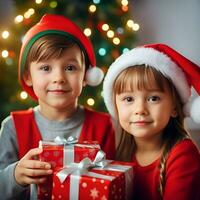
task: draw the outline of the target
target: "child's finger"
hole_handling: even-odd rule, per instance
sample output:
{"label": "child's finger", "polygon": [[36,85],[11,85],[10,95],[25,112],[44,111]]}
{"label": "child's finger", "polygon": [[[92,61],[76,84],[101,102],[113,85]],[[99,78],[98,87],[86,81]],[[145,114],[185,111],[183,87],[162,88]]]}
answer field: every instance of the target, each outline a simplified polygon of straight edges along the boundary
{"label": "child's finger", "polygon": [[21,166],[24,168],[33,169],[46,169],[46,170],[51,168],[51,165],[49,163],[36,160],[24,160],[22,164],[21,162]]}
{"label": "child's finger", "polygon": [[47,177],[40,177],[36,178],[34,177],[30,177],[26,176],[28,177],[24,177],[24,182],[27,184],[39,184],[44,183],[47,179]]}
{"label": "child's finger", "polygon": [[40,177],[49,175],[53,173],[53,170],[49,169],[49,170],[40,169],[34,170],[36,169],[29,169],[28,168],[24,169],[24,171],[25,176],[26,176],[34,178],[38,178],[37,177],[39,178]]}
{"label": "child's finger", "polygon": [[35,148],[33,149],[32,149],[29,151],[28,152],[23,158],[23,159],[27,159],[28,160],[32,159],[41,153],[42,153],[42,149],[40,148]]}

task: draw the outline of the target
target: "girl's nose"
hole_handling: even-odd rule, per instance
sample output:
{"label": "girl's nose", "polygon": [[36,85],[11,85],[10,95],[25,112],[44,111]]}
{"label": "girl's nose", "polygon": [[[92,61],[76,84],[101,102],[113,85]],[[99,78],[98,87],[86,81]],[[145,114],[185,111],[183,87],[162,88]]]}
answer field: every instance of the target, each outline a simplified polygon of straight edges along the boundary
{"label": "girl's nose", "polygon": [[144,101],[143,100],[139,100],[135,102],[134,107],[134,111],[136,115],[146,115],[148,112],[147,107]]}

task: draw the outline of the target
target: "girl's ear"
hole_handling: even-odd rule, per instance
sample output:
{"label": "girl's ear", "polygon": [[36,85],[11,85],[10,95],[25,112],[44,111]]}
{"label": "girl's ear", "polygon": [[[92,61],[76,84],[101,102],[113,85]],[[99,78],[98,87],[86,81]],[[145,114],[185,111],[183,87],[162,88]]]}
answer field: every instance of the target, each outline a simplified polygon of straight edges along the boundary
{"label": "girl's ear", "polygon": [[175,107],[172,111],[171,116],[172,117],[174,118],[177,117],[177,109]]}
{"label": "girl's ear", "polygon": [[23,79],[27,86],[31,87],[32,85],[32,81],[29,71],[26,70],[23,75]]}

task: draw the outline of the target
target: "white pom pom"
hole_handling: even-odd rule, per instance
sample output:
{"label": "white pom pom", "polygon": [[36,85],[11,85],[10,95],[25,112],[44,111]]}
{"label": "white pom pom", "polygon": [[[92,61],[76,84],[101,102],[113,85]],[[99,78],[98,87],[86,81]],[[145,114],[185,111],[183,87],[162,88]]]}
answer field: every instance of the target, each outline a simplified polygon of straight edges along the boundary
{"label": "white pom pom", "polygon": [[102,82],[104,75],[103,71],[100,68],[96,67],[92,67],[88,69],[86,73],[86,81],[88,85],[92,86],[96,86],[100,84]]}
{"label": "white pom pom", "polygon": [[194,122],[199,123],[200,123],[200,97],[198,97],[194,99],[191,105],[190,110],[190,115]]}

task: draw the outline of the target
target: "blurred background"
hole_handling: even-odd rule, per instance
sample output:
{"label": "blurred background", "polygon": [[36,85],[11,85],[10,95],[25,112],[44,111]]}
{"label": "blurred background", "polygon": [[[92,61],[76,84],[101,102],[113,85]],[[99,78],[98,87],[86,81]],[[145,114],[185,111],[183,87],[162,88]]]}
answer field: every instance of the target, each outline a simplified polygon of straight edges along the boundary
{"label": "blurred background", "polygon": [[[41,16],[46,13],[62,14],[69,18],[77,24],[91,40],[94,46],[98,66],[106,73],[109,66],[120,54],[136,46],[148,43],[164,43],[168,44],[194,62],[200,65],[200,11],[200,0],[170,0],[166,1],[154,0],[75,0],[14,0],[0,0],[0,123],[12,111],[32,107],[37,104],[21,89],[17,79],[17,73],[18,57],[21,44],[24,35],[29,28],[40,20]],[[101,94],[102,89],[102,85],[94,88],[90,87],[86,87],[80,99],[80,103],[84,105],[100,111],[106,111]],[[187,128],[200,148],[200,124],[195,124],[189,117],[186,121]],[[197,94],[193,91],[194,96]]]}

